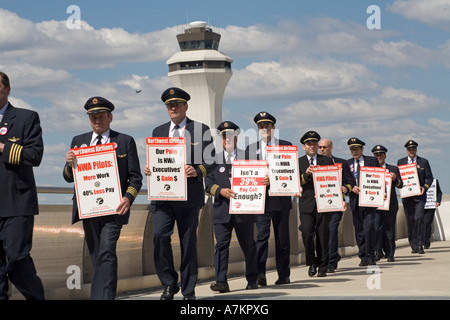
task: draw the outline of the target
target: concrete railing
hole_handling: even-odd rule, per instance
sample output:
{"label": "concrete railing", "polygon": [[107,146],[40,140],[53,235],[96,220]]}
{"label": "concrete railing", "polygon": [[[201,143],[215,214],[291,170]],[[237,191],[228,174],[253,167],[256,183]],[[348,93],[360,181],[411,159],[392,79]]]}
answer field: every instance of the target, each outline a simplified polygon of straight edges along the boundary
{"label": "concrete railing", "polygon": [[[71,225],[72,205],[42,204],[40,208],[40,213],[35,219],[32,255],[38,274],[43,282],[47,299],[90,299],[90,282],[92,274],[92,267],[84,238],[82,223]],[[117,248],[118,262],[118,293],[162,286],[155,272],[153,260],[153,228],[152,215],[149,211],[149,204],[133,204],[129,224],[123,227]],[[200,213],[198,232],[198,251],[199,279],[214,279],[214,241],[211,198],[207,198],[207,203]],[[304,264],[304,249],[299,228],[299,220],[297,200],[295,200],[290,216],[291,266]],[[357,254],[351,211],[347,210],[344,214],[339,229],[339,249],[342,256]],[[446,234],[449,235],[450,222],[448,216],[439,214],[444,210],[450,212],[450,197],[444,197],[444,204],[436,211],[435,228],[435,240],[446,240]],[[234,237],[230,249],[229,274],[241,275],[245,272],[244,258],[237,241]],[[397,239],[403,239],[407,237],[405,217],[401,204],[397,217]],[[180,253],[177,229],[172,237],[175,266],[180,265]],[[73,188],[39,188],[38,193],[73,194]],[[272,231],[269,246],[268,270],[275,267],[273,233]],[[14,287],[12,293],[12,299],[23,299]],[[68,289],[77,284],[78,279],[80,284],[79,288]],[[144,196],[147,192],[143,189],[140,196]]]}

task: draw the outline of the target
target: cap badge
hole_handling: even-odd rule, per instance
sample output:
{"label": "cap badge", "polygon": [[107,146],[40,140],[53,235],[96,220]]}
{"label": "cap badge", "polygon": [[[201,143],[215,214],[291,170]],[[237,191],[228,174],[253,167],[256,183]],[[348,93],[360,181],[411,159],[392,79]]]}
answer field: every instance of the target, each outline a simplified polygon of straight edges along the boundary
{"label": "cap badge", "polygon": [[260,115],[261,117],[265,117],[266,116],[266,112],[261,112]]}
{"label": "cap badge", "polygon": [[170,95],[174,95],[175,91],[172,89],[169,91]]}
{"label": "cap badge", "polygon": [[224,124],[225,129],[226,128],[230,125],[226,122]]}
{"label": "cap badge", "polygon": [[98,103],[98,99],[96,98],[95,97],[92,101],[93,104],[97,104]]}

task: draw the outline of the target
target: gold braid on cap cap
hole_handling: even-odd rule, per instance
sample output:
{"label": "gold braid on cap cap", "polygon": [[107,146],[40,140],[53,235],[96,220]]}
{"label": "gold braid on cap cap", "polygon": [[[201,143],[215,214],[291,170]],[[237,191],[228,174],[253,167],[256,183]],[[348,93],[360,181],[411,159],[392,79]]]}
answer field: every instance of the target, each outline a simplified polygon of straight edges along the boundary
{"label": "gold braid on cap cap", "polygon": [[173,101],[184,102],[185,102],[189,101],[181,98],[172,98],[165,101],[165,103],[166,105]]}
{"label": "gold braid on cap cap", "polygon": [[257,122],[258,125],[260,122],[269,122],[273,123],[273,120],[269,119],[262,119],[258,121]]}
{"label": "gold braid on cap cap", "polygon": [[112,110],[106,107],[95,107],[97,108],[92,108],[88,110],[87,109],[87,113],[89,113],[93,111],[100,110],[110,111]]}
{"label": "gold braid on cap cap", "polygon": [[233,133],[236,131],[233,129],[224,129],[220,131],[222,133],[220,134],[227,133],[230,132],[228,133]]}

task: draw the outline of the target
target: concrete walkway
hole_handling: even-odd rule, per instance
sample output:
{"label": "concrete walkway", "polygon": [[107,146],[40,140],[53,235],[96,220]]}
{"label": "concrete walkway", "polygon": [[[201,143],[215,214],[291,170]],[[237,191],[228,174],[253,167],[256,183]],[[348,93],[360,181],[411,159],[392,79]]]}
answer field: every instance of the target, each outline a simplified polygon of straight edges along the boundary
{"label": "concrete walkway", "polygon": [[[424,255],[412,254],[409,246],[404,241],[402,246],[397,248],[395,262],[388,262],[384,259],[380,260],[376,266],[366,267],[359,267],[359,258],[355,256],[342,258],[335,273],[322,278],[307,276],[308,269],[305,265],[291,267],[291,283],[286,285],[273,285],[278,276],[274,270],[266,274],[268,286],[252,290],[245,290],[246,280],[243,276],[229,278],[229,284],[231,292],[222,294],[213,292],[209,288],[212,281],[203,281],[198,283],[196,289],[197,300],[289,300],[312,299],[444,299],[450,300],[450,240],[440,242],[432,242],[430,249],[426,250]],[[159,300],[162,288],[125,294],[118,297],[119,300]],[[183,296],[179,293],[175,296],[175,300],[181,300]]]}

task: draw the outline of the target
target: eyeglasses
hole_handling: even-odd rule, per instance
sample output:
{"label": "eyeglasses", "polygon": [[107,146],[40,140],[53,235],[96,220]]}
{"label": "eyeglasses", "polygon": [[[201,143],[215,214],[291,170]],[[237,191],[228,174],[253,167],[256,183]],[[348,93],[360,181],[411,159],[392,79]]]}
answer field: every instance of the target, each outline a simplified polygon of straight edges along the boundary
{"label": "eyeglasses", "polygon": [[327,149],[330,147],[328,146],[319,146],[319,149]]}

